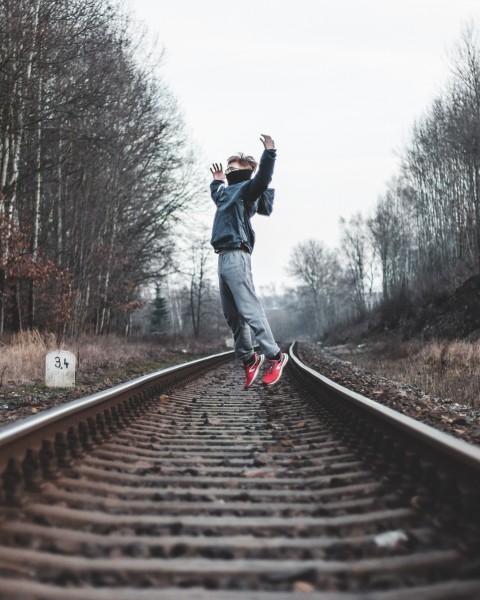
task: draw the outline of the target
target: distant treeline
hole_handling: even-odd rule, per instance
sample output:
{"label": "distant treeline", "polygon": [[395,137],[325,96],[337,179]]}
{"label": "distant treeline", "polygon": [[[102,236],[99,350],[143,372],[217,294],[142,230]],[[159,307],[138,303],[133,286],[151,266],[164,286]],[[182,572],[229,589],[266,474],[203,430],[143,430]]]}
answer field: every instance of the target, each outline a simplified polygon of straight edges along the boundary
{"label": "distant treeline", "polygon": [[140,287],[150,281],[158,281],[169,269],[173,244],[172,229],[176,219],[195,193],[187,173],[191,167],[176,101],[154,71],[156,61],[135,45],[142,36],[132,33],[132,26],[111,0],[0,0],[0,332],[39,327],[73,335],[83,332],[128,331],[131,309],[138,305]]}

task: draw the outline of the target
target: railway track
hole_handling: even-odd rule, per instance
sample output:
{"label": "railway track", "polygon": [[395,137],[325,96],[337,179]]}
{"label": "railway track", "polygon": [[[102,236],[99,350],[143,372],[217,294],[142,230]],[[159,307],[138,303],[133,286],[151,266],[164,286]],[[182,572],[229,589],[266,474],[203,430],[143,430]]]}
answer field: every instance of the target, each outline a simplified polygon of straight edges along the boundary
{"label": "railway track", "polygon": [[289,368],[276,388],[242,390],[242,374],[228,353],[167,370],[46,412],[0,431],[0,467],[3,473],[0,516],[0,599],[40,600],[266,599],[379,600],[455,600],[480,599],[480,559],[479,518],[480,452],[474,448],[393,413],[332,383],[300,365],[292,346]]}

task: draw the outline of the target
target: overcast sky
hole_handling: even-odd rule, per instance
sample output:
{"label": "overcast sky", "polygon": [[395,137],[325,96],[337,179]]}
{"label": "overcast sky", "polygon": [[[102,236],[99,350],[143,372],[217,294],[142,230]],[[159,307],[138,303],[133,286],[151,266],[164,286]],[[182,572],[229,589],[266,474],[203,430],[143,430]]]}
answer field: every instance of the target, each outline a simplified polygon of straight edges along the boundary
{"label": "overcast sky", "polygon": [[[277,190],[274,212],[269,218],[256,215],[253,220],[257,243],[253,257],[253,272],[257,288],[275,282],[279,291],[288,278],[284,270],[294,244],[313,237],[334,248],[339,246],[339,219],[360,212],[367,217],[390,178],[398,172],[398,153],[408,140],[413,121],[425,112],[451,76],[449,55],[459,41],[465,23],[472,20],[480,27],[480,0],[261,0],[230,3],[208,0],[126,0],[134,17],[144,22],[166,52],[160,72],[178,100],[188,128],[205,161],[205,186],[210,182],[208,167],[211,162],[221,162],[238,150],[260,157],[263,148],[258,135],[265,132],[273,137],[279,152],[272,186]],[[213,201],[205,217],[210,221],[214,213]]]}

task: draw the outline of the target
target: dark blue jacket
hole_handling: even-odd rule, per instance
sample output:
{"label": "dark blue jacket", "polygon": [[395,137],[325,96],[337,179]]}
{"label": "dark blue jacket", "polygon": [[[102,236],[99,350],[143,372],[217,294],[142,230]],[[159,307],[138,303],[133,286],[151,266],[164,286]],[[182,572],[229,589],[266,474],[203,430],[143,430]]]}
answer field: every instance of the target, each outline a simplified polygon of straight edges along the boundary
{"label": "dark blue jacket", "polygon": [[226,186],[224,181],[213,180],[210,185],[212,198],[217,207],[212,228],[211,243],[216,252],[244,247],[251,253],[255,242],[255,235],[250,220],[256,212],[268,216],[273,211],[274,190],[269,188],[273,173],[276,155],[276,149],[263,151],[258,170],[253,179],[243,182]]}

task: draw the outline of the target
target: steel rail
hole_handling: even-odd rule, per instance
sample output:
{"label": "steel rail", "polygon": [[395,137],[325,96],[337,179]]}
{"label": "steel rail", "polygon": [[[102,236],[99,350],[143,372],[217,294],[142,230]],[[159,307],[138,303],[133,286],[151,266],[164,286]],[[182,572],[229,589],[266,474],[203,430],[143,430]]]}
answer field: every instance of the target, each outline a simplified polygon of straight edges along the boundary
{"label": "steel rail", "polygon": [[[92,394],[28,417],[6,426],[0,430],[0,474],[4,472],[11,460],[21,458],[27,450],[36,450],[47,440],[53,440],[56,434],[65,433],[69,426],[83,421],[87,424],[89,419],[96,419],[98,415],[116,411],[117,407],[126,406],[137,410],[146,402],[180,380],[205,372],[233,358],[233,351],[227,351],[157,371],[97,393]],[[123,411],[121,408],[120,419]]]}
{"label": "steel rail", "polygon": [[297,342],[293,342],[289,349],[290,361],[289,365],[292,373],[319,401],[328,403],[333,411],[345,413],[352,410],[361,418],[373,420],[378,430],[385,430],[403,445],[407,442],[408,448],[419,452],[436,466],[466,486],[477,495],[480,490],[480,448],[398,412],[358,393],[350,390],[331,380],[304,364],[296,355]]}

